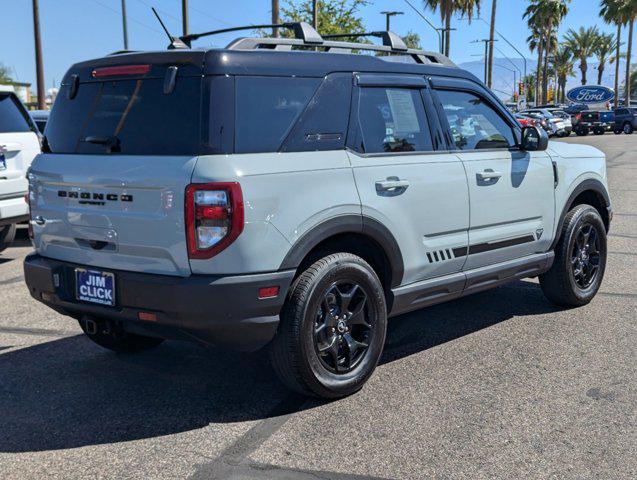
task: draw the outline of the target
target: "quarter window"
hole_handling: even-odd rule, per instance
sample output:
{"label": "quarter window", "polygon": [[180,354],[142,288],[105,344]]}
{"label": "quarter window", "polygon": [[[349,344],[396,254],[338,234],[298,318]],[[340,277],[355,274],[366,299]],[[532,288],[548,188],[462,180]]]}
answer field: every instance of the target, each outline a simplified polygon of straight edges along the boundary
{"label": "quarter window", "polygon": [[282,143],[311,99],[321,80],[314,78],[276,77],[236,77],[236,153],[277,152]]}
{"label": "quarter window", "polygon": [[5,133],[30,132],[30,126],[21,110],[21,109],[11,95],[2,95],[0,92],[0,133]]}
{"label": "quarter window", "polygon": [[383,153],[425,151],[432,151],[432,141],[420,93],[418,89],[369,87],[360,89],[360,96],[358,113],[359,125],[362,138],[361,149],[366,153]]}
{"label": "quarter window", "polygon": [[489,149],[498,148],[508,148],[515,145],[512,129],[496,110],[491,107],[486,101],[476,95],[465,92],[441,90],[437,92],[447,118],[456,147],[461,150]]}

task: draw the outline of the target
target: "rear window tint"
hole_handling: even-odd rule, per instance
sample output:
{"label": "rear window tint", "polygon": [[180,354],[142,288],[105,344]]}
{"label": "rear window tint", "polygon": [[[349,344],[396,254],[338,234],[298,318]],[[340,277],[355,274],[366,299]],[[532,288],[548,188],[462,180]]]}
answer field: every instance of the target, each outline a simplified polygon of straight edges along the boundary
{"label": "rear window tint", "polygon": [[4,95],[0,94],[0,133],[30,132],[31,128],[19,106],[16,104],[16,100],[10,95]]}
{"label": "rear window tint", "polygon": [[236,116],[235,149],[237,153],[277,152],[283,141],[311,99],[321,80],[313,78],[277,77],[236,77]]}
{"label": "rear window tint", "polygon": [[[81,83],[74,99],[68,99],[68,86],[63,86],[57,98],[48,123],[46,134],[48,145],[53,153],[90,153],[97,154],[114,153],[134,155],[197,155],[200,149],[200,109],[201,77],[178,78],[173,93],[163,94],[163,79],[147,79]],[[108,143],[98,143],[106,139]]]}

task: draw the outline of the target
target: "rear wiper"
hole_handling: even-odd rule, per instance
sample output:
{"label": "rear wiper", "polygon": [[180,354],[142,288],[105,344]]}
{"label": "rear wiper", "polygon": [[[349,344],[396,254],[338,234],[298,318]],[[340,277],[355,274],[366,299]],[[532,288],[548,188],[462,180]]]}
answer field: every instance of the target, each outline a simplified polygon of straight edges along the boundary
{"label": "rear wiper", "polygon": [[116,136],[99,136],[91,135],[84,138],[83,142],[101,145],[108,147],[108,152],[117,152],[122,151],[120,147],[121,143],[120,139]]}

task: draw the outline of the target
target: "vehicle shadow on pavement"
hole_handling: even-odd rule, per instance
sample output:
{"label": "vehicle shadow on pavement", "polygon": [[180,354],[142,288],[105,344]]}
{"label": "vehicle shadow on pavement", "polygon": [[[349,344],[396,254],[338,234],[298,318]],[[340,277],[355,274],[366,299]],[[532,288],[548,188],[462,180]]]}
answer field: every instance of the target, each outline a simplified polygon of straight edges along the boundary
{"label": "vehicle shadow on pavement", "polygon": [[[0,452],[20,452],[62,449],[156,437],[202,428],[212,423],[238,422],[276,417],[315,407],[322,403],[288,393],[275,377],[265,353],[241,354],[210,350],[186,343],[166,342],[153,351],[135,356],[118,355],[100,348],[79,334],[0,354]],[[380,363],[387,363],[489,327],[518,315],[544,314],[555,310],[544,298],[538,286],[527,282],[518,282],[512,285],[398,317],[390,321],[386,350]]]}

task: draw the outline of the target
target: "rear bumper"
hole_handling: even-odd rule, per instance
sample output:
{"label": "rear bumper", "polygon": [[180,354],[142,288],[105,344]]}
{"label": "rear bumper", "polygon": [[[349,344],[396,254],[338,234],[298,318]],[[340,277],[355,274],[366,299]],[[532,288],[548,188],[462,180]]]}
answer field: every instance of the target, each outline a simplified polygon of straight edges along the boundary
{"label": "rear bumper", "polygon": [[[213,276],[195,275],[188,277],[177,277],[104,269],[115,274],[115,291],[116,307],[106,307],[76,301],[74,268],[84,266],[50,259],[32,253],[24,261],[25,282],[34,298],[61,313],[78,319],[86,316],[120,322],[123,329],[133,332],[168,338],[177,338],[193,340],[212,345],[225,346],[240,350],[256,350],[266,345],[275,335],[279,320],[279,314],[294,275],[293,270],[261,274],[229,276]],[[276,298],[258,299],[258,288],[278,286],[280,291]],[[155,313],[156,321],[141,321],[138,316],[140,312]]]}
{"label": "rear bumper", "polygon": [[24,198],[25,194],[24,192],[18,193],[0,195],[0,226],[15,223],[19,223],[28,220],[28,206]]}

